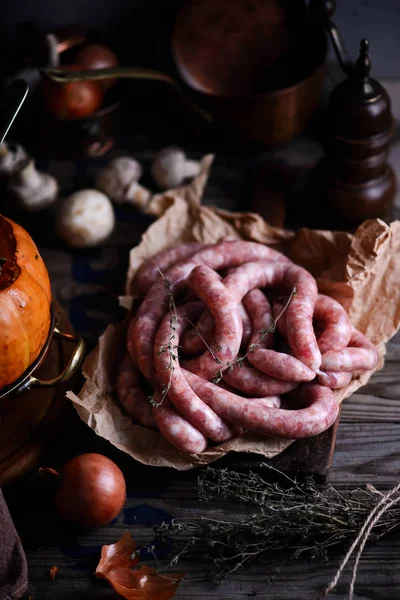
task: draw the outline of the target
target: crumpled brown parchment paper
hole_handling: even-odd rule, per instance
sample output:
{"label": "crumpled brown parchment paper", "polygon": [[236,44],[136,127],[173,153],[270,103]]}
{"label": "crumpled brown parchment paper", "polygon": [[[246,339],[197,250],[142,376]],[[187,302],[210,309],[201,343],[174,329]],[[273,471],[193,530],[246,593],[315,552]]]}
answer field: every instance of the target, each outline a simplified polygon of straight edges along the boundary
{"label": "crumpled brown parchment paper", "polygon": [[[400,320],[400,244],[400,220],[388,225],[378,219],[365,221],[353,235],[345,232],[318,231],[305,229],[295,232],[273,228],[255,213],[233,213],[200,204],[213,158],[210,154],[202,159],[202,172],[188,185],[153,197],[147,211],[159,218],[145,232],[140,244],[131,250],[126,285],[126,294],[120,302],[129,309],[136,295],[131,283],[135,272],[145,259],[164,249],[185,241],[198,241],[214,243],[224,236],[255,241],[272,246],[288,255],[292,260],[308,269],[317,280],[320,291],[332,296],[343,304],[349,313],[352,323],[377,346],[380,356],[376,371],[383,366],[386,342],[398,331]],[[117,327],[108,327],[95,350],[87,357],[83,367],[86,382],[78,395],[67,393],[82,420],[99,435],[144,464],[174,468],[184,470],[213,462],[229,452],[256,453],[270,459],[290,445],[292,440],[280,440],[250,433],[215,447],[210,447],[200,455],[187,455],[175,449],[157,432],[134,424],[119,405],[115,390],[116,370],[125,346],[126,321]],[[348,386],[335,392],[340,403],[368,381],[373,372],[358,373]]]}

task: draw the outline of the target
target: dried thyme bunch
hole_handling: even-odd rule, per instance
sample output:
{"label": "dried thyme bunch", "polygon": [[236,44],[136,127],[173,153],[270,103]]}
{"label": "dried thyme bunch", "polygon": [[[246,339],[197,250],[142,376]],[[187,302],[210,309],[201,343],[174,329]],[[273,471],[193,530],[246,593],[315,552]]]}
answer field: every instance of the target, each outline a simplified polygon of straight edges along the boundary
{"label": "dried thyme bunch", "polygon": [[[383,495],[370,485],[365,489],[341,492],[328,485],[321,490],[311,478],[298,482],[279,472],[283,483],[269,482],[254,473],[243,474],[229,470],[208,468],[198,478],[199,498],[204,501],[222,500],[254,506],[252,513],[241,519],[230,519],[226,510],[227,518],[217,520],[205,517],[198,520],[187,522],[173,521],[171,525],[163,525],[157,530],[160,535],[172,536],[177,542],[181,537],[181,547],[170,563],[174,565],[193,546],[203,550],[205,560],[211,563],[211,577],[221,580],[240,568],[247,567],[261,558],[271,566],[277,568],[284,564],[302,558],[328,557],[329,553],[336,549],[336,553],[349,545],[356,537],[368,516],[381,499]],[[394,505],[387,509],[372,529],[369,539],[378,539],[400,525],[400,508]]]}

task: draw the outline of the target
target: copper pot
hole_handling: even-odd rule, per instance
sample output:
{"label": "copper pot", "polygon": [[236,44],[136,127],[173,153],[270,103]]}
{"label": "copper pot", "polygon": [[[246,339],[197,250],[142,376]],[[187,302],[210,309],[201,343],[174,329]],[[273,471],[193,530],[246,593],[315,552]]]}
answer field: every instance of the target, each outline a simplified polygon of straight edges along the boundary
{"label": "copper pot", "polygon": [[[27,391],[32,387],[40,387],[44,388],[55,387],[68,381],[78,370],[83,360],[85,352],[85,344],[82,338],[63,332],[58,329],[54,311],[52,308],[51,317],[51,323],[47,339],[38,357],[18,379],[10,385],[0,389],[0,401],[11,395],[16,395]],[[50,380],[43,380],[35,377],[35,373],[45,360],[48,354],[53,337],[55,338],[76,344],[75,349],[67,365],[59,375]]]}
{"label": "copper pot", "polygon": [[185,101],[219,133],[228,140],[262,143],[271,146],[284,142],[305,129],[318,104],[322,88],[327,47],[326,36],[322,25],[311,18],[302,0],[238,0],[233,3],[227,0],[186,0],[178,13],[170,42],[171,67],[167,73],[150,69],[127,67],[92,71],[66,72],[61,69],[43,69],[44,74],[59,82],[112,78],[125,78],[158,80],[171,85],[182,94]]}

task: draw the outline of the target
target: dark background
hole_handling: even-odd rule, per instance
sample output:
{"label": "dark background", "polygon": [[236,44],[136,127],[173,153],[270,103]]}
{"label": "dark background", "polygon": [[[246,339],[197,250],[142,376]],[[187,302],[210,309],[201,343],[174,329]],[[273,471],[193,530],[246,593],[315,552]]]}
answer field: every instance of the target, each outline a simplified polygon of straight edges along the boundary
{"label": "dark background", "polygon": [[[94,28],[121,52],[126,63],[147,66],[160,66],[163,58],[163,40],[166,36],[180,0],[14,0],[10,1],[0,0],[0,34],[1,54],[0,65],[8,70],[13,60],[13,43],[17,23],[23,20],[32,20],[45,32],[57,27],[79,21]],[[400,0],[337,0],[337,9],[334,19],[342,34],[353,58],[356,54],[360,38],[367,37],[370,42],[374,75],[381,77],[397,77],[400,72]]]}

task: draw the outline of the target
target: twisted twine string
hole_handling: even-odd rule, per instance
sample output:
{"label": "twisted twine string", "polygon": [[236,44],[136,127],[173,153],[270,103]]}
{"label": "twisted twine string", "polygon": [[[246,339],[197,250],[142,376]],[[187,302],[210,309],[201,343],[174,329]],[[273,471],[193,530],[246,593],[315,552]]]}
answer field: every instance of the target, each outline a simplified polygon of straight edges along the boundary
{"label": "twisted twine string", "polygon": [[388,502],[389,499],[400,490],[400,483],[383,496],[377,504],[371,511],[364,523],[359,533],[344,558],[334,577],[329,585],[320,597],[321,600],[327,597],[336,586],[345,567],[358,543],[360,544],[353,568],[349,591],[348,599],[352,600],[359,562],[365,545],[371,531],[384,513],[392,506],[400,501],[400,496]]}

